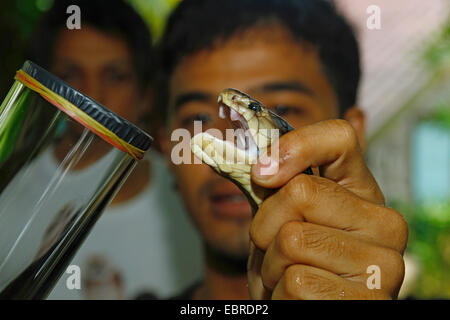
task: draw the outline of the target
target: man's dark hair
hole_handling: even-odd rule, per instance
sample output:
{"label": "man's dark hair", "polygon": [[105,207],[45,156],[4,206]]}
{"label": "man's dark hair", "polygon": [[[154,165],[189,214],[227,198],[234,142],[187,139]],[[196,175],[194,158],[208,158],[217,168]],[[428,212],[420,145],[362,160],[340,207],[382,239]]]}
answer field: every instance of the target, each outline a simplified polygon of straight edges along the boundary
{"label": "man's dark hair", "polygon": [[52,7],[42,18],[32,36],[28,50],[27,58],[35,62],[45,68],[49,68],[52,62],[53,48],[60,32],[66,28],[66,22],[70,15],[66,9],[71,5],[76,5],[80,7],[81,15],[81,29],[85,26],[90,26],[105,33],[120,36],[127,42],[132,56],[134,69],[137,75],[139,84],[143,89],[151,81],[155,62],[155,55],[152,46],[152,38],[148,27],[136,11],[128,4],[121,0],[108,1],[96,0],[57,0]]}
{"label": "man's dark hair", "polygon": [[275,21],[289,30],[293,37],[300,42],[311,44],[317,48],[322,67],[337,95],[341,115],[356,102],[357,90],[360,77],[360,66],[358,44],[352,29],[346,21],[337,11],[331,1],[319,0],[183,0],[170,17],[160,44],[160,88],[159,88],[161,112],[167,112],[167,106],[169,79],[174,69],[183,57],[206,48],[210,48],[219,41],[225,41],[238,32],[243,31],[262,23]]}

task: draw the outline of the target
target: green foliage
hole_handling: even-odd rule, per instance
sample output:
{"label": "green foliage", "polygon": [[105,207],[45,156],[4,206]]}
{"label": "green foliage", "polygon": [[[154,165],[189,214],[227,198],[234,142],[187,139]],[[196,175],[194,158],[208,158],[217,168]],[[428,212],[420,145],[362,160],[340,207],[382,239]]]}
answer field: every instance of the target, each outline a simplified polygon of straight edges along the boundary
{"label": "green foliage", "polygon": [[439,105],[435,107],[433,113],[428,120],[432,121],[444,127],[445,128],[450,129],[450,102],[444,102]]}
{"label": "green foliage", "polygon": [[26,58],[25,54],[25,50],[28,40],[32,33],[39,19],[44,12],[49,9],[54,0],[13,0],[9,1],[0,1],[0,38],[2,41],[2,50],[0,50],[0,68],[2,72],[0,75],[0,100],[4,97],[8,91],[13,81],[14,74],[23,63]]}
{"label": "green foliage", "polygon": [[416,258],[420,263],[420,273],[414,287],[412,294],[415,298],[421,299],[444,298],[450,298],[450,201],[442,202],[412,205],[408,205],[400,202],[392,203],[391,206],[403,214],[408,223],[409,231],[409,236],[407,252]]}
{"label": "green foliage", "polygon": [[450,63],[450,17],[446,22],[436,38],[432,42],[430,46],[425,50],[424,55],[425,61],[433,68],[438,68]]}
{"label": "green foliage", "polygon": [[164,29],[166,20],[171,11],[181,0],[154,0],[150,1],[146,0],[128,0],[131,5],[139,12],[144,19],[149,25],[154,38],[156,42],[161,35]]}

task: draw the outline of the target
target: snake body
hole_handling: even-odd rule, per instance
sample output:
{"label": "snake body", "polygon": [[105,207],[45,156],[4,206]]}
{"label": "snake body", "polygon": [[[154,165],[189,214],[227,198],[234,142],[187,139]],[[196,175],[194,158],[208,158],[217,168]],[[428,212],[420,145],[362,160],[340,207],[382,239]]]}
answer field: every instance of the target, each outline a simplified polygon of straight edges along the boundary
{"label": "snake body", "polygon": [[[278,138],[294,129],[286,121],[268,109],[260,102],[252,98],[248,95],[235,89],[228,88],[221,91],[218,97],[219,111],[219,116],[224,119],[229,116],[235,130],[245,131],[245,135],[241,132],[234,136],[237,143],[227,140],[223,140],[206,132],[199,133],[191,139],[191,152],[219,174],[230,180],[238,186],[246,196],[252,207],[254,215],[266,197],[273,193],[273,190],[258,186],[251,181],[251,165],[256,163],[259,155],[266,151]],[[312,170],[309,168],[303,173],[312,174]]]}

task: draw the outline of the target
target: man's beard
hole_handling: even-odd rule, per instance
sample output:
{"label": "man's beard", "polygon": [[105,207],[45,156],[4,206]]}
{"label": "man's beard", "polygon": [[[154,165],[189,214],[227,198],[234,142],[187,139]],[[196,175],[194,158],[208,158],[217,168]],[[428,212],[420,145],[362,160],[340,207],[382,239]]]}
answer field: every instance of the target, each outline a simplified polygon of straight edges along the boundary
{"label": "man's beard", "polygon": [[[200,231],[203,235],[206,255],[207,260],[214,268],[218,268],[225,272],[230,272],[236,274],[246,273],[246,267],[249,254],[249,247],[250,239],[249,234],[250,222],[248,218],[245,218],[241,220],[235,219],[235,228],[233,231],[226,234],[212,236],[207,234],[206,230],[201,231],[205,226],[198,225]],[[223,183],[223,177],[215,177],[203,186],[200,191],[199,201],[203,201],[204,198],[208,198],[215,185]]]}
{"label": "man's beard", "polygon": [[211,267],[220,272],[231,275],[241,275],[246,274],[247,270],[247,263],[249,252],[249,245],[247,240],[247,244],[245,248],[239,248],[242,250],[232,250],[228,247],[218,246],[212,246],[208,244],[205,244],[206,250],[206,256],[207,262]]}
{"label": "man's beard", "polygon": [[[206,249],[207,258],[209,257],[213,259],[218,268],[221,264],[224,269],[230,269],[229,271],[233,273],[246,273],[246,266],[249,254],[250,239],[249,234],[249,224],[248,220],[242,220],[242,221],[236,223],[238,224],[237,228],[233,234],[227,234],[228,238],[224,238],[206,241],[205,245]],[[213,262],[209,260],[208,262]]]}

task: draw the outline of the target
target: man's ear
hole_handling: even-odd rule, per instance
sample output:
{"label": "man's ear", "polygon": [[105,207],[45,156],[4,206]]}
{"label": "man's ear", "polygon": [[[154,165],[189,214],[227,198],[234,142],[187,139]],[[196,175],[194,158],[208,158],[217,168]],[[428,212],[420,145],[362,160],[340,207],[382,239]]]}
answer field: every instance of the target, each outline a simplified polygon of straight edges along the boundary
{"label": "man's ear", "polygon": [[348,109],[344,115],[344,119],[346,120],[352,125],[355,130],[357,134],[360,146],[363,152],[365,152],[366,143],[365,138],[366,121],[364,111],[356,106],[352,107],[353,108]]}

